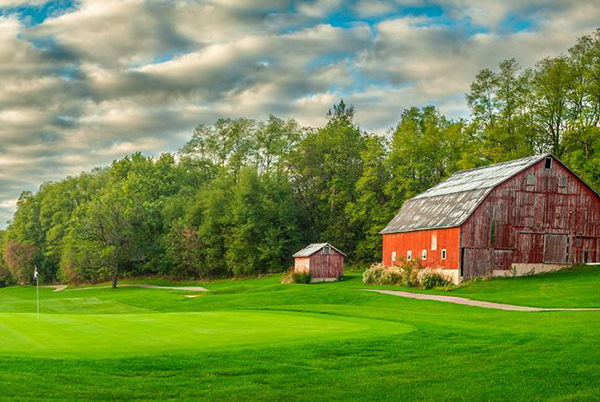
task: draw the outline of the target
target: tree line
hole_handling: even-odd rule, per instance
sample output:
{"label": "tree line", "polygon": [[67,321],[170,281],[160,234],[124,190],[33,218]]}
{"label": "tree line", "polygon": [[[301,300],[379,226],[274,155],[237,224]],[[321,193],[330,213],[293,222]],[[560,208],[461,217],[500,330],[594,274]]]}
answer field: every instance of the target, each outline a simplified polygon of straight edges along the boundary
{"label": "tree line", "polygon": [[563,56],[543,59],[532,68],[522,69],[514,58],[501,62],[496,70],[484,69],[477,74],[466,97],[471,114],[468,119],[450,120],[433,106],[403,110],[398,124],[385,135],[368,134],[354,120],[354,108],[341,102],[330,109],[324,127],[301,127],[294,119],[284,120],[271,115],[265,122],[242,118],[218,120],[213,126],[200,125],[179,152],[153,158],[137,153],[115,161],[111,165],[56,182],[43,183],[36,193],[22,192],[13,220],[0,235],[0,284],[29,283],[36,265],[44,282],[59,281],[74,283],[112,280],[115,285],[120,276],[159,275],[176,279],[253,275],[281,271],[292,265],[291,254],[310,242],[328,241],[348,254],[349,263],[367,264],[381,259],[381,230],[406,200],[440,182],[456,171],[545,152],[553,152],[596,189],[600,189],[600,30],[579,39]]}

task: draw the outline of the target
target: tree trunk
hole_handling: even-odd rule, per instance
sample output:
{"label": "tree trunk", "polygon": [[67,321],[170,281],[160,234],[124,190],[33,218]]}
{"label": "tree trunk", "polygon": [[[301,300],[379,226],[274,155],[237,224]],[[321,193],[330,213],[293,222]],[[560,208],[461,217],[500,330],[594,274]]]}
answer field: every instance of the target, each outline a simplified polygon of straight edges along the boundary
{"label": "tree trunk", "polygon": [[117,284],[119,275],[119,268],[117,265],[114,269],[113,274],[112,284],[112,288],[115,289],[117,288]]}

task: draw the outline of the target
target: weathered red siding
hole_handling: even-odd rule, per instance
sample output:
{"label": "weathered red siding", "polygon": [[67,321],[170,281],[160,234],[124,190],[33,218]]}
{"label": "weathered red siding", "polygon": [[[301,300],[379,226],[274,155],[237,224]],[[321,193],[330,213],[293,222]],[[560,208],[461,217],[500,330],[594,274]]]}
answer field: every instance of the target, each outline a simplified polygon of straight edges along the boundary
{"label": "weathered red siding", "polygon": [[[408,250],[411,250],[413,259],[417,257],[421,258],[422,250],[427,250],[427,259],[423,261],[424,265],[431,268],[458,269],[459,265],[460,228],[449,228],[445,229],[438,229],[386,234],[383,235],[383,262],[384,266],[392,266],[392,253],[396,251],[396,259],[395,264],[399,263],[401,258],[406,258]],[[432,238],[435,234],[437,245],[436,250],[432,250]],[[442,249],[446,249],[446,260],[441,259]]]}
{"label": "weathered red siding", "polygon": [[598,261],[600,257],[600,198],[588,187],[553,157],[551,169],[546,169],[544,159],[494,188],[491,192],[461,227],[461,246],[464,257],[463,277],[484,276],[491,276],[494,270],[509,270],[512,263],[569,263]]}
{"label": "weathered red siding", "polygon": [[344,256],[331,247],[330,254],[323,254],[322,250],[319,251],[310,256],[310,274],[313,279],[322,278],[340,278],[343,274]]}

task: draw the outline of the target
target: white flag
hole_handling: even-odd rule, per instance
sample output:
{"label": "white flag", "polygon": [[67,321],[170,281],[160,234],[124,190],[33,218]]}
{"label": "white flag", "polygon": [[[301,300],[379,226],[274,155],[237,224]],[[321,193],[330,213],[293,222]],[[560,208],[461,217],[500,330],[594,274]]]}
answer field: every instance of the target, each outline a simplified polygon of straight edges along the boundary
{"label": "white flag", "polygon": [[34,279],[37,279],[38,277],[38,272],[37,267],[35,267],[34,274]]}

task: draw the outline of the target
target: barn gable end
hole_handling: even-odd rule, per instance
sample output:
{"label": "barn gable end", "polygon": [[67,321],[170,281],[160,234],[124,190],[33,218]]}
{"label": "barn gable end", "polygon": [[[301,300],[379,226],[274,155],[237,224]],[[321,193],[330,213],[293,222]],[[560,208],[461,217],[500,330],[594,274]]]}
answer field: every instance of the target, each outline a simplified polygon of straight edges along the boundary
{"label": "barn gable end", "polygon": [[493,276],[495,271],[509,271],[514,264],[547,264],[566,265],[579,262],[600,261],[600,197],[596,192],[556,158],[549,156],[552,160],[550,168],[546,168],[546,157],[494,188],[474,212],[461,227],[461,247],[464,251],[463,277]]}

